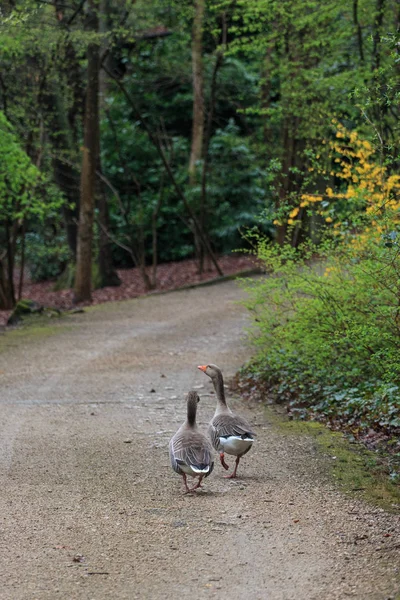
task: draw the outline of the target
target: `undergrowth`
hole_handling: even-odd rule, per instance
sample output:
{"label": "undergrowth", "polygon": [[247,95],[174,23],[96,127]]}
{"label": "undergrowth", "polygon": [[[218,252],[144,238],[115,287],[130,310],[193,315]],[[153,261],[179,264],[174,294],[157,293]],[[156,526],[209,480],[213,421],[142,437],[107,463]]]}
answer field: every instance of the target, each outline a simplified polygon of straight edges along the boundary
{"label": "undergrowth", "polygon": [[327,223],[317,246],[308,241],[295,248],[288,242],[279,246],[260,236],[252,234],[257,256],[263,263],[269,276],[257,281],[244,284],[249,294],[246,304],[253,317],[251,336],[256,352],[254,360],[246,369],[246,375],[251,385],[261,385],[278,402],[288,402],[291,415],[329,422],[332,427],[345,429],[355,438],[383,440],[389,456],[388,469],[393,482],[399,482],[400,444],[400,226],[399,176],[387,176],[385,168],[373,163],[371,146],[340,127],[337,136],[343,143],[343,148],[336,140],[332,146],[333,157],[343,154],[345,160],[336,159],[340,169],[335,178],[342,181],[339,192],[327,187],[327,194],[301,196],[299,210],[292,207],[285,217],[288,229],[302,226],[302,222],[296,220],[301,208],[317,215]]}

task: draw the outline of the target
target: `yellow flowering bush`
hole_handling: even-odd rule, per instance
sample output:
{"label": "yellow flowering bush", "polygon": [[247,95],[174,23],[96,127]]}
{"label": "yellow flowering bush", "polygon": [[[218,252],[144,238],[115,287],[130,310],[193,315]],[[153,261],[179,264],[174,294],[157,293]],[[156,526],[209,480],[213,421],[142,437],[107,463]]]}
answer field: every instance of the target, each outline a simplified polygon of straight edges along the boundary
{"label": "yellow flowering bush", "polygon": [[[322,194],[302,194],[297,205],[287,211],[285,224],[295,227],[302,223],[304,211],[319,215],[325,234],[316,245],[306,241],[294,248],[289,239],[282,247],[260,236],[256,241],[257,253],[271,275],[250,286],[247,305],[254,317],[254,344],[258,351],[252,366],[268,383],[280,399],[287,398],[296,410],[307,408],[316,419],[322,416],[334,422],[339,421],[356,434],[371,427],[400,433],[400,176],[393,174],[377,160],[376,152],[370,143],[336,123],[336,136],[329,149],[334,179]],[[276,220],[285,223],[281,214]]]}
{"label": "yellow flowering bush", "polygon": [[[387,167],[380,163],[376,150],[368,140],[360,138],[356,131],[349,131],[341,124],[335,121],[336,139],[330,142],[329,159],[337,168],[329,172],[337,184],[335,190],[331,185],[326,187],[324,194],[315,194],[305,193],[300,196],[298,206],[290,209],[286,221],[288,225],[293,225],[301,215],[301,209],[308,209],[317,213],[326,224],[331,225],[335,236],[353,233],[356,228],[360,243],[363,237],[378,236],[400,220],[400,175],[389,173]],[[321,176],[325,171],[321,166],[318,171]],[[359,228],[364,230],[362,235]]]}

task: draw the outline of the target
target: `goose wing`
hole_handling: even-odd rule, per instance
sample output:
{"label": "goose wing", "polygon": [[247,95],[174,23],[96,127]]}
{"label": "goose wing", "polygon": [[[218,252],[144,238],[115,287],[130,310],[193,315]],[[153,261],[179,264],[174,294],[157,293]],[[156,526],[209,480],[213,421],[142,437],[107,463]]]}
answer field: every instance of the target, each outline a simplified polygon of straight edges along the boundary
{"label": "goose wing", "polygon": [[215,416],[211,422],[211,426],[215,431],[216,435],[219,437],[228,437],[233,436],[245,438],[254,438],[255,435],[247,421],[243,418],[237,415],[224,413]]}
{"label": "goose wing", "polygon": [[170,453],[171,463],[174,470],[179,473],[181,472],[180,466],[185,465],[189,467],[195,472],[211,474],[214,464],[212,457],[212,449],[206,437],[198,432],[188,430],[186,431],[177,432],[170,442]]}

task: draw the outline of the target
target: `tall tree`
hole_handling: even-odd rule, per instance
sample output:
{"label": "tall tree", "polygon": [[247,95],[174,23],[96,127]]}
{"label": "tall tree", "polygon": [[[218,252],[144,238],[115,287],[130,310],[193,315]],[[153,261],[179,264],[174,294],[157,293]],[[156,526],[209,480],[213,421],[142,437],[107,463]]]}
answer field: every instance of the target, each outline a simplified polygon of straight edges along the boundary
{"label": "tall tree", "polygon": [[87,83],[84,122],[84,136],[80,191],[80,207],[76,269],[74,291],[74,302],[90,301],[92,284],[92,252],[95,192],[96,167],[98,163],[99,137],[99,71],[100,65],[99,42],[97,36],[99,29],[98,4],[97,0],[90,0],[86,20],[87,31],[94,36],[87,49]]}
{"label": "tall tree", "polygon": [[[204,130],[205,121],[204,82],[203,51],[203,37],[205,6],[205,0],[195,0],[194,5],[195,10],[192,28],[192,69],[193,103],[193,111],[191,149],[189,164],[189,183],[193,188],[197,183],[197,163],[203,158]],[[205,249],[195,227],[194,232],[196,251],[199,262],[199,272],[203,273]],[[203,200],[197,211],[200,227],[206,237],[207,233],[204,229],[205,220],[204,209],[205,209]],[[206,197],[202,195],[202,199]]]}
{"label": "tall tree", "polygon": [[[99,242],[98,255],[98,260],[99,278],[98,285],[101,287],[121,285],[121,281],[114,266],[112,257],[111,242],[107,233],[109,229],[109,211],[106,192],[105,191],[103,181],[100,176],[102,172],[101,155],[101,136],[99,134],[97,154],[96,200],[98,211],[99,228],[98,233]],[[106,51],[106,33],[111,27],[109,20],[109,4],[108,0],[100,0],[99,9],[99,31],[102,35],[102,45],[101,52],[103,56]],[[107,92],[107,76],[104,70],[100,68],[99,79],[99,108],[100,116],[104,114],[105,97]]]}
{"label": "tall tree", "polygon": [[205,4],[205,0],[195,0],[195,13],[193,21],[192,34],[192,66],[193,88],[193,115],[192,130],[191,151],[189,165],[189,170],[190,182],[193,186],[196,180],[196,163],[202,158],[203,145],[204,123],[204,86],[203,63],[203,35]]}
{"label": "tall tree", "polygon": [[[207,119],[204,138],[203,149],[203,161],[201,179],[200,225],[205,232],[207,229],[207,214],[208,210],[207,203],[207,177],[209,169],[209,149],[211,138],[216,105],[217,87],[217,80],[219,71],[223,63],[224,53],[226,49],[227,39],[227,26],[226,13],[224,12],[220,15],[221,23],[221,45],[217,47],[214,65],[211,79]],[[201,247],[199,259],[199,272],[202,273],[204,268],[204,254],[203,247]]]}

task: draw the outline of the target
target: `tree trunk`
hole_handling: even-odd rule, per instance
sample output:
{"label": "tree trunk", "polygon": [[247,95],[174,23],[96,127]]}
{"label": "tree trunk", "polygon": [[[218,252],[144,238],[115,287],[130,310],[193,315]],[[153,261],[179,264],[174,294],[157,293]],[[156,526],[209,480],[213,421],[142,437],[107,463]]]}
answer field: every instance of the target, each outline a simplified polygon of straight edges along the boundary
{"label": "tree trunk", "polygon": [[[217,50],[215,62],[211,80],[210,96],[208,110],[207,123],[206,127],[203,148],[203,163],[201,181],[201,200],[200,225],[203,231],[207,231],[207,179],[209,163],[209,148],[212,131],[212,126],[216,104],[217,82],[218,73],[223,63],[224,55],[227,39],[227,25],[225,12],[222,15],[222,49]],[[204,268],[204,252],[202,246],[199,261],[199,272],[202,273]]]}
{"label": "tree trunk", "polygon": [[11,285],[9,275],[9,271],[5,262],[5,261],[0,259],[0,310],[11,310],[15,305],[15,298],[13,286]]}
{"label": "tree trunk", "polygon": [[[204,122],[204,84],[203,65],[202,48],[203,26],[205,6],[205,0],[195,0],[195,12],[192,30],[192,68],[193,90],[193,115],[192,128],[191,151],[189,163],[189,182],[190,186],[195,186],[197,181],[196,172],[196,164],[202,158],[203,150]],[[199,237],[198,232],[194,228],[194,239],[196,255],[199,261],[199,272],[201,273],[203,269],[204,253],[204,247]],[[201,224],[204,220],[201,207],[199,219]]]}
{"label": "tree trunk", "polygon": [[163,172],[160,183],[159,195],[157,203],[152,213],[152,264],[151,281],[151,285],[153,289],[157,287],[157,278],[158,252],[158,233],[157,222],[158,218],[162,205],[164,193],[164,172]]}
{"label": "tree trunk", "polygon": [[372,38],[373,42],[372,57],[372,71],[376,71],[379,69],[381,56],[380,55],[381,37],[383,20],[384,14],[385,0],[377,0],[376,5],[376,9],[373,28]]}
{"label": "tree trunk", "polygon": [[23,286],[24,282],[25,258],[25,243],[26,223],[24,218],[22,223],[21,232],[20,256],[20,269],[18,287],[18,293],[17,300],[20,301],[22,297]]}
{"label": "tree trunk", "polygon": [[191,186],[196,182],[196,162],[200,160],[202,156],[203,144],[204,122],[204,83],[203,70],[202,47],[203,25],[205,6],[205,0],[195,0],[195,13],[192,31],[192,64],[193,86],[193,116],[192,131],[191,152],[189,164],[189,175]]}
{"label": "tree trunk", "polygon": [[97,180],[97,201],[99,225],[100,225],[98,233],[99,237],[99,252],[98,256],[99,278],[100,279],[99,284],[100,287],[112,286],[119,286],[121,281],[114,267],[112,257],[111,244],[106,232],[109,231],[109,215],[107,199],[101,180]]}
{"label": "tree trunk", "polygon": [[[109,230],[109,213],[107,199],[102,179],[96,178],[97,189],[96,196],[98,211],[99,231],[98,229],[99,241],[99,252],[98,256],[99,278],[99,287],[114,286],[119,286],[121,281],[113,265],[111,246],[110,240],[107,234]],[[108,18],[109,4],[108,0],[100,0],[99,23],[99,31],[102,35],[102,45],[101,52],[104,53],[106,44],[106,39],[105,34],[109,27]],[[99,113],[104,114],[105,99],[107,91],[107,75],[104,70],[100,69],[99,76]],[[99,145],[97,153],[98,157],[97,169],[98,173],[102,172],[101,158],[100,135],[98,136]]]}
{"label": "tree trunk", "polygon": [[359,21],[358,16],[358,0],[353,0],[353,19],[356,32],[358,47],[359,51],[359,55],[361,63],[364,63],[364,51],[363,47],[362,28]]}
{"label": "tree trunk", "polygon": [[8,310],[13,308],[16,302],[13,276],[14,274],[14,268],[16,245],[16,239],[19,225],[17,220],[12,224],[7,220],[3,223],[4,229],[4,236],[1,241],[4,245],[4,250],[0,258],[0,310]]}
{"label": "tree trunk", "polygon": [[[99,145],[99,114],[98,105],[100,60],[99,55],[99,43],[92,42],[88,45],[87,56],[87,85],[84,122],[84,138],[80,193],[80,206],[76,269],[74,293],[75,302],[91,301],[92,246],[95,197],[95,181],[98,149]],[[90,9],[87,19],[87,27],[90,32],[98,32],[98,24],[97,3],[93,0],[90,3]]]}
{"label": "tree trunk", "polygon": [[[219,52],[216,59],[211,82],[210,101],[208,111],[207,125],[205,134],[202,172],[201,179],[201,191],[200,214],[199,220],[202,231],[207,231],[207,179],[209,163],[209,147],[212,130],[212,124],[216,101],[217,73],[223,61],[223,56],[222,52]],[[204,269],[204,262],[205,256],[204,247],[201,245],[199,259],[199,272],[202,273]]]}

